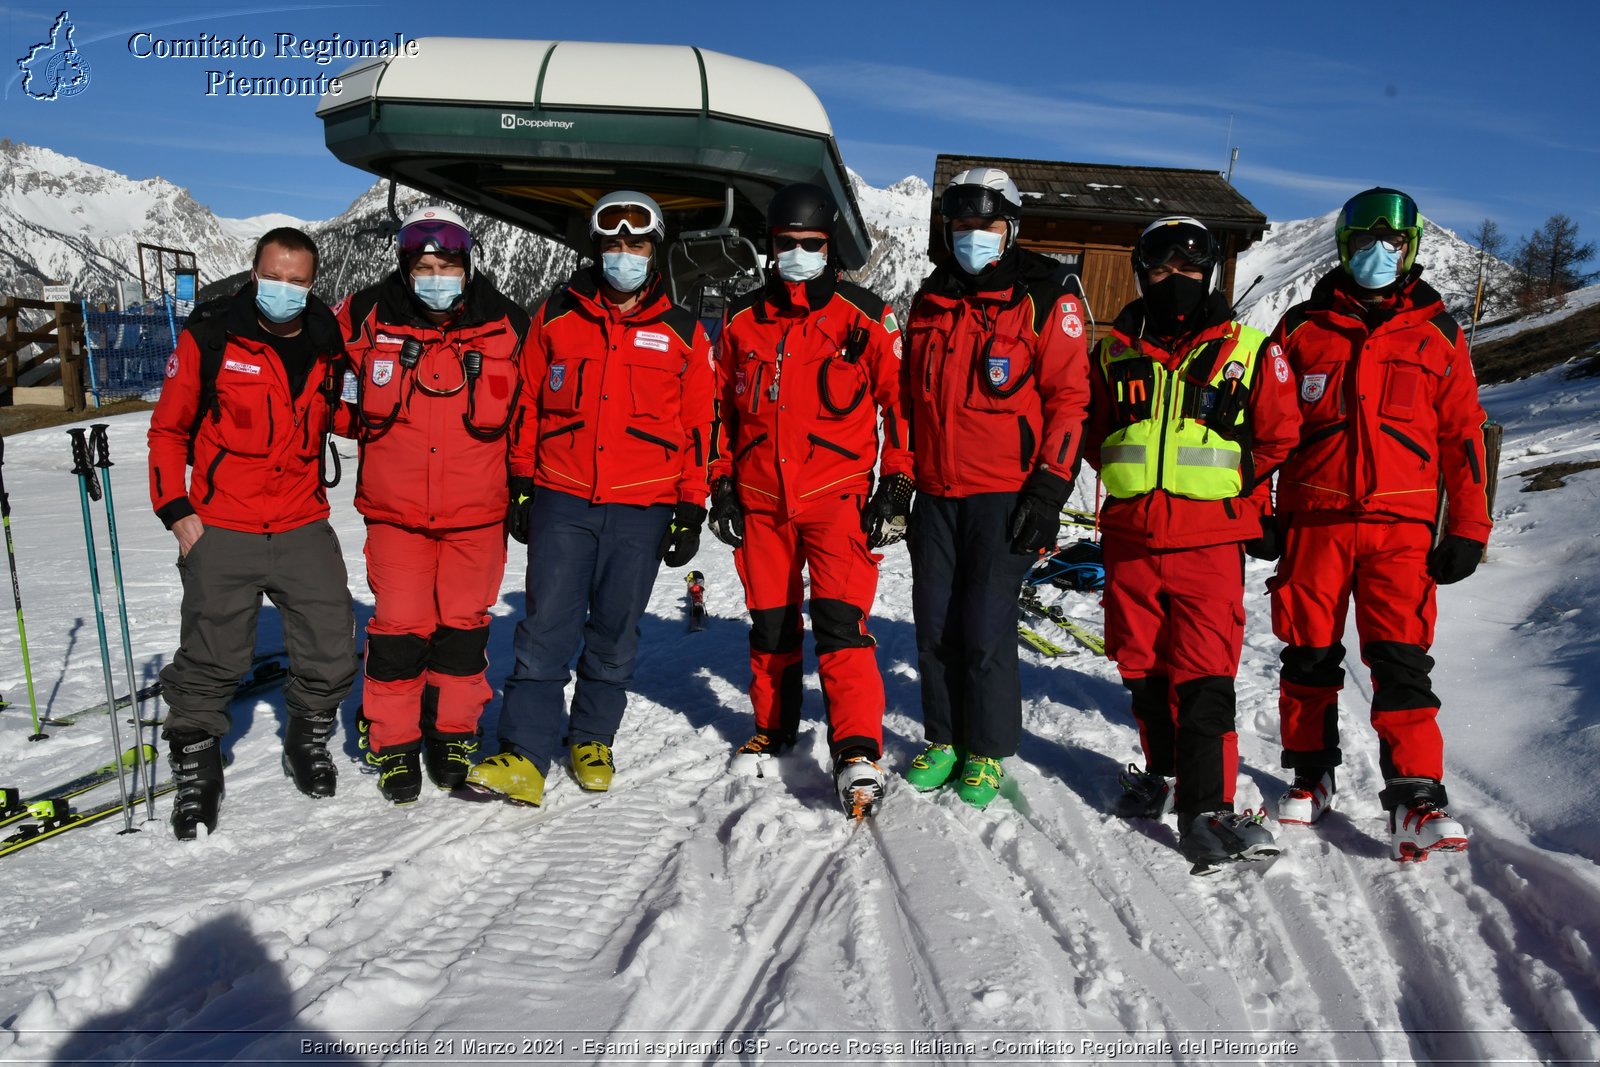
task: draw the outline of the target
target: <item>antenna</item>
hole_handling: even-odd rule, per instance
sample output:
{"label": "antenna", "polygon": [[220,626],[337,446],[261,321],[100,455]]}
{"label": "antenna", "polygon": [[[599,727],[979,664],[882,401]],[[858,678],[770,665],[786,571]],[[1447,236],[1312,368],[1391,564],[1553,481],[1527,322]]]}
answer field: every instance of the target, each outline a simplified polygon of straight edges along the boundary
{"label": "antenna", "polygon": [[1239,149],[1234,146],[1231,150],[1229,166],[1225,180],[1231,186],[1231,176],[1239,155]]}
{"label": "antenna", "polygon": [[[1234,114],[1230,112],[1227,137],[1225,143],[1225,152],[1232,152],[1232,132],[1234,124]],[[1232,164],[1231,160],[1227,171],[1231,175]]]}

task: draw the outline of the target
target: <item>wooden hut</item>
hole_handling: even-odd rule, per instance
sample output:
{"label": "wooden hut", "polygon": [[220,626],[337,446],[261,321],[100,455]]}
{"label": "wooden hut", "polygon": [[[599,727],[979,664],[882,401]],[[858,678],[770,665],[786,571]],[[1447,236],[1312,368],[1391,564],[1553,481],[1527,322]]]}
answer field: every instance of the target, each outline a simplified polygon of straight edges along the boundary
{"label": "wooden hut", "polygon": [[1097,323],[1095,339],[1104,334],[1108,322],[1137,294],[1130,256],[1140,233],[1149,223],[1162,216],[1178,214],[1195,217],[1215,233],[1224,253],[1223,290],[1233,297],[1236,256],[1264,235],[1267,218],[1217,172],[1207,170],[1113,165],[940,154],[936,159],[930,226],[929,255],[937,261],[948,255],[942,233],[944,222],[938,211],[940,193],[956,174],[971,167],[996,167],[1008,172],[1024,198],[1020,241],[1023,246],[1061,259],[1077,269]]}

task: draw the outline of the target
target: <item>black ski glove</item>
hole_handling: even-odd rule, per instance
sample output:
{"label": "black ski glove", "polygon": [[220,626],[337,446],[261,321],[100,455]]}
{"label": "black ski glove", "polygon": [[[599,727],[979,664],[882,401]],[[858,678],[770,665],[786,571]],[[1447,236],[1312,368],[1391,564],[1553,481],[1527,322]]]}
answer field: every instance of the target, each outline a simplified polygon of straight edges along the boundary
{"label": "black ski glove", "polygon": [[507,526],[510,536],[519,543],[524,544],[528,541],[532,502],[535,492],[534,480],[528,477],[512,476],[509,480],[509,497],[507,515]]}
{"label": "black ski glove", "polygon": [[910,515],[910,507],[914,486],[914,480],[905,474],[894,474],[884,478],[862,512],[862,529],[867,535],[867,546],[873,550],[900,542],[906,536]]}
{"label": "black ski glove", "polygon": [[691,561],[698,551],[701,530],[707,515],[706,507],[681,502],[675,506],[672,520],[658,547],[658,558],[669,567],[680,567]]}
{"label": "black ski glove", "polygon": [[1017,507],[1012,517],[1009,529],[1013,551],[1024,554],[1035,554],[1055,546],[1061,523],[1061,510],[1071,492],[1071,483],[1057,475],[1041,470],[1035,470],[1028,478],[1019,494]]}
{"label": "black ski glove", "polygon": [[716,538],[734,549],[742,546],[744,535],[744,519],[737,497],[737,491],[732,478],[722,477],[716,481],[712,491],[710,517],[710,526]]}
{"label": "black ski glove", "polygon": [[1262,515],[1260,518],[1261,536],[1244,542],[1244,551],[1253,558],[1268,561],[1274,561],[1280,559],[1283,553],[1283,535],[1275,515]]}
{"label": "black ski glove", "polygon": [[1439,585],[1453,584],[1471,576],[1481,561],[1486,548],[1486,544],[1458,535],[1446,535],[1429,553],[1427,559],[1427,574]]}

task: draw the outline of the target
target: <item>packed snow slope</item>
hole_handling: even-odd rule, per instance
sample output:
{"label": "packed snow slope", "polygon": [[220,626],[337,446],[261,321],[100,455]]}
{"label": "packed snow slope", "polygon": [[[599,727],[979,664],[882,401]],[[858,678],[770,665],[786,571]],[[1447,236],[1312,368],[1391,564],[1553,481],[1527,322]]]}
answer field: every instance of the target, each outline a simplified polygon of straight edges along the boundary
{"label": "packed snow slope", "polygon": [[[277,692],[235,704],[226,802],[216,836],[182,845],[166,829],[169,800],[137,836],[101,823],[0,859],[0,1059],[9,1062],[1061,1062],[1578,1062],[1600,1060],[1600,841],[1590,789],[1600,753],[1600,585],[1593,530],[1600,471],[1579,471],[1557,490],[1524,494],[1523,472],[1597,457],[1600,386],[1551,373],[1484,392],[1507,434],[1490,559],[1470,581],[1441,590],[1437,658],[1451,797],[1472,838],[1470,852],[1403,867],[1388,859],[1367,676],[1352,652],[1343,704],[1346,753],[1338,809],[1315,830],[1283,830],[1278,860],[1195,879],[1178,855],[1172,822],[1125,822],[1110,816],[1119,766],[1139,758],[1136,731],[1111,664],[1079,651],[1052,661],[1024,652],[1025,737],[1001,798],[984,811],[896,786],[875,821],[847,825],[833,800],[814,669],[802,745],[766,780],[730,777],[726,757],[752,728],[744,691],[747,625],[729,551],[708,536],[694,565],[708,574],[709,628],[686,631],[681,570],[662,572],[643,625],[643,649],[610,794],[585,794],[558,768],[541,809],[469,803],[430,791],[413,807],[390,808],[357,760],[351,697],[339,737],[340,795],[320,803],[298,795],[278,768],[285,709]],[[40,703],[58,712],[93,704],[103,690],[75,487],[64,433],[55,428],[9,439],[4,458]],[[145,416],[122,416],[110,431],[133,647],[140,679],[152,678],[176,645],[179,596],[173,540],[148,512],[143,490]],[[1272,808],[1282,788],[1275,704],[1277,650],[1262,589],[1269,565],[1248,564],[1249,627],[1239,679],[1240,805]],[[28,793],[105,760],[110,743],[104,715],[32,744],[16,632],[0,632],[0,682],[14,705],[0,713],[0,778]],[[873,625],[888,691],[886,762],[898,779],[921,740],[907,555],[887,552]],[[362,620],[370,613],[349,460],[333,506]],[[493,630],[491,680],[503,680],[520,603],[521,565],[513,554]],[[588,1042],[701,1042],[676,1050],[620,1045],[608,1056]],[[260,646],[279,646],[279,618],[262,611]],[[1076,614],[1097,620],[1097,604],[1083,597]],[[116,604],[101,544],[107,607]],[[498,700],[485,717],[491,749]]]}

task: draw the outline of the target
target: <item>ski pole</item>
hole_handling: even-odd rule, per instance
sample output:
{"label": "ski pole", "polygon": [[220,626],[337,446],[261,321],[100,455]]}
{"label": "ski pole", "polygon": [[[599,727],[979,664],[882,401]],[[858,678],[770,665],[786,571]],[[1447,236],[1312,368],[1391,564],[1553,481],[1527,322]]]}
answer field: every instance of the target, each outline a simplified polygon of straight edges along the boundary
{"label": "ski pole", "polygon": [[26,634],[18,571],[11,528],[11,508],[3,480],[4,438],[0,436],[0,514],[3,518],[4,533],[12,583],[12,590],[16,608],[18,629],[22,656],[29,695],[34,733],[29,737],[28,741],[38,741],[48,738],[40,726],[34,682],[31,673],[31,663]]}
{"label": "ski pole", "polygon": [[[95,465],[100,471],[111,551],[127,683],[136,726],[136,735],[142,739],[142,706],[135,678],[129,627],[111,480],[108,469],[113,465],[109,457],[108,424],[91,424],[89,442]],[[144,756],[144,746],[141,742],[135,749],[137,770],[144,787],[146,806],[146,822],[154,818],[154,782]]]}
{"label": "ski pole", "polygon": [[122,749],[105,621],[102,607],[90,499],[100,500],[100,487],[92,466],[84,428],[74,428],[67,431],[71,437],[74,466],[72,472],[78,478],[82,521],[85,537],[94,609],[98,631],[107,709],[109,709],[114,750],[113,757],[117,762],[118,774],[117,778],[125,822],[124,833],[138,832],[132,823],[132,809],[129,799],[125,774],[120,762]]}

